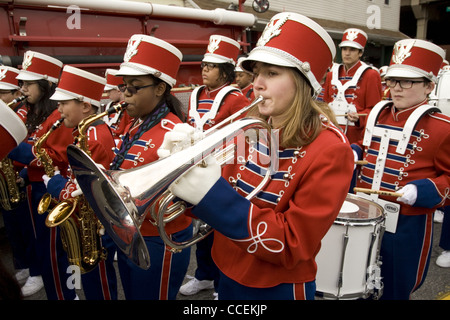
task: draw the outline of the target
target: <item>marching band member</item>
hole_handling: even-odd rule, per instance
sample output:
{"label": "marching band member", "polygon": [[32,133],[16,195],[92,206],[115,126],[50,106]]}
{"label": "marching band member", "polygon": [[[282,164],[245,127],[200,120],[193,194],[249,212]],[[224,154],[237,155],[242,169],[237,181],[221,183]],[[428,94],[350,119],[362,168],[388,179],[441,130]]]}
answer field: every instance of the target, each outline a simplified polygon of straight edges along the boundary
{"label": "marching band member", "polygon": [[[29,192],[29,200],[31,204],[35,239],[35,251],[37,267],[30,268],[30,276],[22,289],[24,296],[30,295],[38,291],[42,286],[42,280],[48,300],[61,299],[74,299],[76,295],[75,290],[67,288],[66,281],[69,275],[66,273],[68,264],[66,254],[60,245],[58,235],[55,229],[51,230],[45,225],[46,213],[38,215],[37,208],[39,203],[46,192],[46,188],[42,178],[45,172],[45,164],[40,161],[36,155],[34,145],[44,134],[48,132],[55,122],[61,118],[57,108],[57,104],[49,99],[54,92],[62,67],[62,62],[52,57],[33,51],[26,51],[21,69],[17,79],[22,82],[22,91],[27,97],[26,102],[27,114],[26,125],[28,129],[28,138],[9,154],[9,158],[26,165],[26,171],[22,170],[21,175],[31,184],[31,195]],[[54,166],[59,166],[62,173],[66,171],[64,165],[67,161],[66,147],[72,142],[71,129],[62,125],[53,132],[43,144],[42,148],[52,160]]]}
{"label": "marching band member", "polygon": [[210,128],[242,108],[248,105],[248,101],[238,88],[231,86],[235,79],[235,67],[237,58],[240,50],[240,46],[238,42],[230,38],[219,35],[211,35],[208,46],[201,63],[202,73],[203,85],[195,88],[191,95],[189,102],[189,109],[188,122],[193,126],[199,130],[205,130]]}
{"label": "marching band member", "polygon": [[20,71],[16,68],[5,66],[0,66],[0,99],[7,104],[12,103],[15,99],[17,102],[12,106],[13,110],[19,103],[16,99],[23,96],[22,92],[20,90],[19,84],[16,78]]}
{"label": "marching band member", "polygon": [[[77,138],[79,134],[78,126],[82,120],[97,113],[105,84],[105,79],[91,73],[69,66],[64,66],[58,85],[50,99],[59,102],[59,111],[64,121],[65,126],[73,129],[73,138]],[[87,300],[117,300],[117,282],[115,269],[113,265],[113,258],[116,251],[116,246],[106,234],[102,239],[102,245],[107,251],[107,261],[101,260],[95,268],[81,276],[85,296]],[[91,158],[97,163],[108,169],[114,155],[112,151],[115,145],[112,134],[107,124],[99,119],[90,125],[86,133],[88,141],[87,142]],[[43,176],[48,192],[56,199],[63,201],[74,197],[77,186],[72,176],[66,177],[56,173],[53,177]]]}
{"label": "marching band member", "polygon": [[434,83],[445,54],[443,49],[427,41],[415,39],[400,40],[395,44],[390,65],[385,75],[386,83],[390,90],[392,101],[383,100],[373,108],[368,118],[364,136],[362,143],[351,145],[360,159],[364,159],[369,163],[363,166],[357,182],[357,187],[398,193],[400,195],[381,195],[366,190],[370,198],[383,206],[386,214],[386,231],[382,239],[381,254],[382,258],[381,275],[384,285],[382,299],[409,299],[412,292],[419,288],[425,279],[429,263],[432,245],[432,237],[433,213],[435,209],[449,204],[450,176],[450,118],[439,112],[432,106],[427,105],[427,97],[433,91]]}
{"label": "marching band member", "polygon": [[[124,94],[119,90],[118,86],[124,83],[122,77],[116,75],[119,70],[110,69],[106,69],[105,76],[106,80],[105,91],[108,95],[111,101],[105,106],[105,111],[111,106],[115,104],[119,103],[124,100]],[[119,112],[112,114],[109,116],[105,116],[105,121],[110,127],[112,131],[116,144],[120,141],[120,136],[123,135],[124,131],[126,127],[132,120],[126,111],[124,109]]]}
{"label": "marching band member", "polygon": [[226,165],[222,170],[212,157],[205,159],[207,166],[196,166],[175,181],[169,188],[173,194],[193,205],[192,213],[215,229],[212,256],[221,273],[218,291],[218,299],[314,299],[316,264],[314,260],[320,248],[321,240],[335,220],[347,194],[353,170],[353,156],[347,138],[331,121],[335,118],[327,105],[319,105],[314,98],[322,90],[319,82],[332,62],[336,50],[331,38],[323,28],[302,14],[284,12],[277,14],[270,20],[256,46],[242,64],[243,69],[255,73],[254,88],[256,97],[261,95],[265,100],[248,112],[268,120],[274,131],[279,133],[279,150],[276,150],[277,169],[265,187],[251,201],[244,198],[261,180],[267,169],[257,164],[258,154],[265,154],[267,148],[257,145],[251,146],[246,162]]}
{"label": "marching band member", "polygon": [[236,83],[245,97],[250,101],[253,101],[255,98],[253,86],[253,74],[244,70],[240,67],[240,64],[244,57],[240,57],[242,58],[239,58],[235,69],[236,79]]}
{"label": "marching band member", "polygon": [[343,37],[339,46],[341,50],[343,63],[334,67],[327,75],[326,81],[324,87],[323,100],[328,103],[335,113],[337,119],[351,143],[358,141],[362,135],[366,121],[367,115],[375,104],[380,101],[382,96],[381,85],[381,80],[379,72],[373,69],[368,65],[360,60],[363,54],[367,39],[367,35],[364,31],[354,28],[350,28],[344,31]]}
{"label": "marching band member", "polygon": [[[235,67],[238,57],[240,49],[240,44],[236,41],[230,38],[219,35],[212,35],[209,40],[209,44],[201,63],[202,71],[203,85],[195,89],[191,95],[189,105],[189,122],[196,130],[200,131],[207,130],[250,103],[237,87],[230,86],[235,79]],[[197,268],[194,277],[180,288],[180,293],[184,295],[192,295],[204,289],[211,289],[217,286],[217,282],[219,273],[211,257],[211,249],[213,241],[213,234],[211,234],[197,244],[196,249]]]}
{"label": "marching band member", "polygon": [[[123,62],[117,75],[123,77],[124,84],[118,88],[125,94],[125,101],[128,105],[126,110],[130,117],[135,119],[126,129],[121,141],[115,151],[116,155],[111,165],[111,170],[135,168],[154,161],[158,160],[157,150],[163,141],[165,133],[172,129],[178,123],[182,122],[181,104],[170,92],[176,81],[176,77],[182,58],[182,54],[178,49],[166,42],[157,38],[145,35],[133,35],[129,41]],[[190,248],[175,254],[168,250],[160,237],[157,229],[149,219],[145,219],[140,230],[149,251],[151,264],[148,270],[144,270],[134,264],[122,251],[118,251],[118,263],[120,275],[126,299],[175,299],[187,270],[190,259]],[[169,234],[178,241],[186,241],[192,234],[191,218],[182,216],[167,224],[167,229]]]}
{"label": "marching band member", "polygon": [[[15,279],[20,283],[28,279],[29,275],[30,255],[29,249],[33,247],[29,243],[33,243],[32,236],[32,226],[26,193],[24,186],[18,186],[14,180],[14,183],[20,195],[19,202],[9,208],[2,208],[2,214],[6,232],[12,251],[13,264],[16,270]],[[20,90],[19,84],[16,78],[20,71],[16,68],[5,66],[0,66],[0,99],[12,109],[25,124],[26,118],[23,114],[17,112],[24,103],[23,101],[14,103],[18,98],[23,96]],[[12,164],[12,171],[19,172],[23,169],[23,165],[16,163],[3,163],[9,159],[3,159],[1,170],[5,164],[7,166]],[[5,180],[12,178],[4,174]],[[2,138],[4,143],[5,137],[2,131]],[[1,120],[10,122],[6,118]],[[2,199],[2,201],[8,201],[8,199]]]}

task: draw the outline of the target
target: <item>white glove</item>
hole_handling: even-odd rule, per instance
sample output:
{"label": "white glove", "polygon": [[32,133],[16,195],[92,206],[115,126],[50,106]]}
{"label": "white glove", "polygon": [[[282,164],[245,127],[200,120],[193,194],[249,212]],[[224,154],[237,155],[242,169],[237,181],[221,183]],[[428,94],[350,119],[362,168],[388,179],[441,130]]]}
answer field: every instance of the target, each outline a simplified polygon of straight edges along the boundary
{"label": "white glove", "polygon": [[409,205],[412,205],[416,202],[417,198],[417,186],[413,184],[408,184],[396,192],[400,193],[404,193],[403,194],[402,196],[397,198],[397,201],[399,201]]}
{"label": "white glove", "polygon": [[357,169],[356,168],[356,163],[359,159],[358,160],[358,155],[356,151],[355,150],[351,150],[353,151],[354,159],[354,168],[353,170]]}
{"label": "white glove", "polygon": [[180,123],[175,125],[172,131],[166,133],[164,137],[163,143],[157,151],[159,158],[165,158],[194,144],[203,138],[203,133],[197,130],[193,127],[186,123]]}
{"label": "white glove", "polygon": [[169,186],[168,190],[178,197],[194,205],[198,204],[221,176],[221,168],[213,156],[209,156],[204,159],[206,166],[196,165],[183,175],[177,179]]}
{"label": "white glove", "polygon": [[75,184],[77,189],[72,192],[71,195],[72,198],[76,198],[78,196],[82,195],[83,193],[76,179],[74,179]]}
{"label": "white glove", "polygon": [[[48,183],[51,178],[46,174],[45,173],[42,177],[44,183],[46,188],[47,188]],[[61,174],[60,173],[59,169],[58,171],[57,169],[54,173],[54,176]]]}

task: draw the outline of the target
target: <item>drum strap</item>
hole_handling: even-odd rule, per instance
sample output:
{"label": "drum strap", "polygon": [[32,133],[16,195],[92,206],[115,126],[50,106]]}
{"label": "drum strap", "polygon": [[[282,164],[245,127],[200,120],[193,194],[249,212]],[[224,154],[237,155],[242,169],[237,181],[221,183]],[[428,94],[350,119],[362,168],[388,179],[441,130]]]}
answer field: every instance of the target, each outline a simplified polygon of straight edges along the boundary
{"label": "drum strap", "polygon": [[201,90],[203,90],[206,86],[201,86],[195,88],[191,95],[190,101],[190,105],[189,116],[193,118],[195,122],[195,127],[200,130],[202,130],[207,121],[215,118],[224,98],[232,91],[238,91],[238,89],[231,86],[227,86],[221,89],[216,96],[214,100],[210,110],[201,117],[197,109],[198,103],[198,98]]}
{"label": "drum strap", "polygon": [[[348,103],[345,97],[345,92],[351,87],[356,87],[359,80],[361,76],[370,66],[364,63],[357,69],[357,70],[351,80],[347,81],[344,85],[339,79],[339,72],[340,66],[333,69],[332,73],[332,77],[331,84],[336,87],[337,91],[336,97],[334,99],[329,105],[336,114],[342,114],[350,112],[357,112],[356,107],[352,104]],[[354,125],[354,123],[349,121],[343,116],[338,116],[337,119],[339,124],[343,125],[347,124],[350,125]]]}
{"label": "drum strap", "polygon": [[[384,171],[385,164],[388,153],[389,144],[391,139],[399,141],[395,152],[403,155],[406,150],[412,134],[419,120],[426,114],[432,112],[439,112],[439,109],[433,106],[427,105],[423,105],[414,110],[407,120],[402,131],[390,129],[384,127],[376,126],[377,120],[382,110],[386,107],[392,105],[392,101],[382,101],[375,105],[369,115],[366,126],[363,141],[363,145],[368,147],[371,143],[372,137],[376,137],[380,138],[380,144],[377,159],[375,166],[372,187],[373,190],[380,190],[381,181]],[[378,195],[374,194],[374,197],[378,198]]]}

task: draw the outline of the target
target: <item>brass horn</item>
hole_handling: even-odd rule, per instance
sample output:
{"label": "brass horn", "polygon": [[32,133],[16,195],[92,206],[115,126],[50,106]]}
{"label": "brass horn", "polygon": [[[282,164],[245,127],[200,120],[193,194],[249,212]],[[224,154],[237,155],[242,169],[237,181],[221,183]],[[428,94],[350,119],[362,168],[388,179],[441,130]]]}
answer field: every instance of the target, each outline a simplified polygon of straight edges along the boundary
{"label": "brass horn", "polygon": [[[149,254],[139,229],[144,219],[152,217],[148,213],[155,209],[155,203],[162,202],[155,218],[161,237],[165,242],[168,237],[165,232],[164,226],[166,222],[174,219],[175,217],[168,218],[164,211],[172,200],[172,196],[167,194],[167,190],[171,183],[195,165],[199,164],[206,156],[213,155],[214,151],[220,150],[219,154],[227,162],[229,158],[223,155],[223,151],[231,148],[223,148],[224,142],[227,143],[243,133],[247,134],[251,130],[257,130],[257,138],[263,137],[270,150],[273,141],[270,129],[266,122],[259,119],[245,118],[236,121],[222,128],[218,129],[195,144],[168,157],[137,168],[125,170],[105,170],[97,166],[95,162],[82,150],[76,146],[70,145],[67,150],[68,157],[72,170],[83,193],[110,237],[116,244],[135,264],[144,269],[149,268],[150,264]],[[171,243],[171,247],[183,248],[191,245],[201,239],[197,238],[191,241],[179,244]],[[256,194],[268,180],[271,170],[267,169],[265,173],[265,178],[252,194]],[[182,214],[184,210],[177,210],[177,215]]]}

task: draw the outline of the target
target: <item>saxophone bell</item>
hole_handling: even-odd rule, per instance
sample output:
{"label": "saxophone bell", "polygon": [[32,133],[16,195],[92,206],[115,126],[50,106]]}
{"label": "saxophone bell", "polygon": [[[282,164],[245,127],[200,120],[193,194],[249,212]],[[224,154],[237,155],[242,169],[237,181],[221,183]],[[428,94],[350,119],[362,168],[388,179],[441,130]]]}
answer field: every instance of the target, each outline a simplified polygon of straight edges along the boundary
{"label": "saxophone bell", "polygon": [[52,209],[46,219],[45,223],[47,227],[55,227],[61,224],[67,220],[74,212],[77,207],[78,203],[78,198],[72,198],[64,201],[60,203]]}

